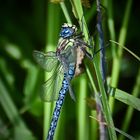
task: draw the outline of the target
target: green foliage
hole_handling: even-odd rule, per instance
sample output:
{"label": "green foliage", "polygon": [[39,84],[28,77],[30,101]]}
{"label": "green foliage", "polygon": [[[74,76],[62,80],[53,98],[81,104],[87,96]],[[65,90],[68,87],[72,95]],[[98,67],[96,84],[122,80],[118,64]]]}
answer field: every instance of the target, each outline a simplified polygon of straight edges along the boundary
{"label": "green foliage", "polygon": [[[40,87],[49,75],[39,68],[39,66],[34,62],[32,54],[33,50],[51,51],[56,49],[60,29],[62,24],[65,22],[76,24],[83,32],[85,36],[85,41],[89,42],[90,35],[95,37],[94,38],[95,49],[98,50],[98,36],[94,36],[97,32],[96,27],[96,2],[90,2],[90,8],[83,7],[80,0],[66,0],[63,2],[55,4],[45,0],[37,1],[28,1],[20,2],[16,0],[12,2],[9,0],[4,2],[0,6],[0,18],[1,27],[0,38],[0,115],[0,140],[30,140],[45,139],[50,125],[54,103],[43,103],[39,97]],[[139,133],[140,129],[139,123],[139,117],[140,103],[138,98],[140,90],[140,73],[139,62],[129,53],[124,50],[123,47],[117,47],[117,44],[111,43],[106,49],[106,57],[107,77],[109,79],[109,84],[112,88],[113,98],[108,99],[109,94],[105,90],[100,72],[100,58],[98,53],[92,61],[87,59],[84,61],[85,65],[85,72],[72,80],[72,86],[76,95],[76,102],[73,102],[69,96],[67,96],[62,110],[58,124],[57,131],[54,139],[69,140],[73,139],[82,140],[99,139],[100,135],[99,128],[101,119],[97,121],[88,116],[97,116],[96,107],[97,100],[90,100],[96,96],[94,95],[101,97],[102,108],[101,109],[105,118],[106,126],[108,129],[110,140],[116,139],[115,132],[109,125],[115,128],[114,125],[118,128],[128,133],[137,138],[140,137]],[[125,1],[117,1],[109,0],[107,1],[102,1],[102,22],[105,39],[105,44],[109,40],[117,41],[120,46],[126,46],[139,57],[140,52],[139,27],[139,8],[136,2],[131,0]],[[123,140],[125,139],[121,134],[118,139]],[[133,10],[135,14],[131,14]],[[102,94],[99,96],[98,93]]]}

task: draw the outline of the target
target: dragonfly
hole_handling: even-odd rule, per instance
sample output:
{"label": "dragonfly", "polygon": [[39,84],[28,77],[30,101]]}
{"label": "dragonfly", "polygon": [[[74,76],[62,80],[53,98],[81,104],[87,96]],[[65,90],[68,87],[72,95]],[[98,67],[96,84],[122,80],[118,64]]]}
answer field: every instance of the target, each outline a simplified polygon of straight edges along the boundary
{"label": "dragonfly", "polygon": [[75,25],[67,24],[69,23],[64,23],[61,28],[57,47],[56,52],[51,51],[46,53],[44,53],[39,51],[35,51],[34,50],[33,55],[37,63],[44,69],[48,72],[54,71],[51,77],[46,81],[42,88],[42,92],[40,92],[40,96],[42,100],[46,101],[50,101],[57,100],[50,126],[49,132],[46,140],[53,140],[54,135],[61,109],[62,106],[64,102],[65,96],[68,90],[72,99],[75,100],[75,97],[73,91],[71,87],[70,82],[73,78],[75,74],[77,65],[77,50],[79,47],[82,53],[85,54],[89,55],[85,48],[86,47],[90,47],[83,39],[83,37],[82,32],[78,33],[77,31],[77,27]]}

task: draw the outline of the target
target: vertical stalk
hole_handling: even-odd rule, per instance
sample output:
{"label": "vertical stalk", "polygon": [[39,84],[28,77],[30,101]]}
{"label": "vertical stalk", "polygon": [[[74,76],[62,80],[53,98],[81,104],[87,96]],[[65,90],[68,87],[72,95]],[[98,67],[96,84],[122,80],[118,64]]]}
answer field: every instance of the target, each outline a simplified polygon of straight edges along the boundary
{"label": "vertical stalk", "polygon": [[[110,77],[112,77],[111,82],[111,86],[113,87],[117,87],[118,82],[119,78],[119,73],[121,64],[121,60],[123,52],[123,48],[121,47],[119,47],[117,53],[118,54],[114,57],[113,62],[112,76]],[[122,25],[120,32],[118,43],[122,45],[124,45],[126,38],[127,29],[128,25],[129,18],[132,4],[132,0],[128,0],[125,11],[124,19]]]}
{"label": "vertical stalk", "polygon": [[[87,89],[86,84],[86,79],[84,78],[80,81],[79,86],[80,84],[79,91],[81,91],[79,97],[79,102],[77,107],[78,111],[77,117],[78,119],[78,139],[80,140],[84,140],[88,139],[88,130],[86,118],[86,104],[81,100],[85,99],[82,97],[86,97],[86,90],[87,92],[86,87]],[[83,11],[82,7],[81,2],[80,0],[71,0],[71,2],[74,14],[77,19],[78,19],[80,27],[83,32],[85,36],[86,41],[87,41],[89,37],[88,36],[87,28],[85,20],[83,15]],[[83,88],[84,87],[86,88]]]}
{"label": "vertical stalk", "polygon": [[100,140],[107,140],[108,139],[107,135],[106,126],[101,123],[104,122],[105,122],[103,115],[102,108],[102,106],[100,98],[98,94],[95,94],[96,106],[97,113],[97,117],[99,121],[99,126],[100,136]]}
{"label": "vertical stalk", "polygon": [[[106,5],[108,13],[108,27],[110,35],[110,37],[112,40],[116,40],[115,27],[113,15],[113,9],[112,0],[107,0],[109,1],[106,1],[105,5]],[[112,113],[114,109],[114,105],[115,99],[111,97],[109,99],[110,109]],[[116,51],[115,44],[111,44],[112,53],[115,58],[116,55]],[[113,60],[114,62],[114,59]]]}
{"label": "vertical stalk", "polygon": [[[120,67],[121,65],[121,60],[123,53],[123,49],[124,48],[120,47],[117,49],[117,52],[116,55],[114,51],[113,52],[113,54],[115,54],[113,60],[112,76],[110,77],[112,78],[111,81],[111,86],[116,87],[117,87],[119,78]],[[124,18],[122,24],[121,30],[120,31],[118,43],[122,45],[124,45],[126,38],[128,24],[131,8],[132,4],[132,0],[128,0],[125,11]],[[112,25],[110,29],[110,33],[112,38],[115,40],[115,34],[112,32],[114,31],[113,24],[114,26],[113,22],[110,21],[110,25]],[[110,100],[112,111],[113,113],[114,99],[112,99]],[[127,117],[130,112],[133,112],[129,110],[128,111],[126,115],[128,115],[124,118],[128,119],[128,117]],[[111,15],[112,11],[110,14],[110,17],[112,17]],[[115,48],[112,50],[115,50],[116,50]],[[125,124],[125,122],[122,123]]]}
{"label": "vertical stalk", "polygon": [[[55,5],[50,3],[46,3],[48,4],[46,14],[47,16],[46,20],[47,18],[46,25],[46,46],[45,51],[50,51],[55,50],[57,44],[59,28],[61,26],[57,26],[59,25],[60,17],[59,19],[60,15],[60,10],[59,5]],[[46,140],[47,134],[50,126],[50,122],[52,117],[53,103],[46,103],[48,102],[44,103],[44,126],[43,139]],[[46,73],[45,76],[45,80],[47,80],[49,78],[50,74]],[[54,16],[51,15],[53,14]]]}
{"label": "vertical stalk", "polygon": [[[90,123],[91,127],[91,132],[90,130],[91,135],[90,139],[93,140],[98,140],[98,122],[96,120],[92,119],[91,119]],[[97,116],[97,114],[96,109],[95,111],[91,111],[91,116]]]}
{"label": "vertical stalk", "polygon": [[97,6],[97,29],[99,36],[99,49],[101,49],[100,54],[100,67],[101,71],[100,69],[102,77],[102,78],[106,91],[107,91],[106,75],[105,64],[105,49],[104,40],[104,36],[102,26],[101,11],[100,4],[100,0],[96,0]]}
{"label": "vertical stalk", "polygon": [[[93,64],[94,62],[94,65],[97,76],[98,83],[100,91],[102,97],[101,99],[103,106],[103,113],[107,124],[108,124],[114,127],[113,119],[112,118],[111,113],[108,102],[106,94],[103,83],[100,72],[97,61],[95,58]],[[117,138],[115,130],[112,129],[108,127],[109,135],[111,140],[117,140]]]}
{"label": "vertical stalk", "polygon": [[[104,89],[104,87],[100,73],[100,71],[98,67],[97,66],[97,60],[95,59],[97,59],[95,56],[94,61],[94,66],[96,71],[98,83],[99,83],[99,86],[102,97],[101,99],[103,104],[103,108],[102,108],[105,119],[107,123],[108,124],[109,124],[114,127],[114,124],[112,119],[111,114],[109,107],[108,102],[106,95],[106,93]],[[89,78],[89,80],[92,86],[94,93],[97,94],[98,92],[95,85],[94,80],[91,74],[90,68],[87,64],[86,67],[86,71]],[[110,128],[108,128],[110,136],[110,139],[113,140],[117,140],[116,134],[114,130]],[[97,96],[99,96],[98,94]]]}
{"label": "vertical stalk", "polygon": [[60,5],[66,19],[68,23],[72,24],[71,18],[70,17],[68,13],[68,11],[66,7],[64,2],[60,2]]}
{"label": "vertical stalk", "polygon": [[[99,87],[101,95],[102,95],[102,98],[101,99],[103,104],[103,108],[105,119],[107,123],[108,124],[109,124],[114,127],[114,125],[111,114],[109,107],[108,102],[106,95],[105,88],[104,90],[104,85],[102,80],[100,71],[98,65],[97,61],[99,60],[95,59],[94,59],[93,63],[95,68],[95,70],[97,77]],[[73,3],[73,7],[74,13],[78,14],[75,16],[78,16],[78,20],[79,19],[84,15],[80,15],[83,13],[82,10],[81,1],[79,0],[73,0],[72,3]],[[110,128],[108,128],[110,137],[111,140],[115,140],[117,139],[116,135],[115,130],[114,130]],[[87,39],[89,39],[88,34],[88,32],[87,27],[85,22],[83,25],[85,30],[84,31],[85,39],[89,40]],[[95,91],[95,94],[99,93]]]}
{"label": "vertical stalk", "polygon": [[78,115],[77,113],[78,127],[78,140],[86,140],[90,139],[88,137],[88,121],[87,117],[89,117],[85,114],[87,114],[86,104],[85,97],[86,99],[87,87],[87,82],[85,78],[85,74],[83,77],[82,75],[79,85],[79,96],[77,104],[77,111]]}
{"label": "vertical stalk", "polygon": [[[99,36],[99,49],[101,49],[100,54],[100,70],[101,74],[102,78],[101,76],[104,86],[105,90],[107,91],[106,73],[105,66],[105,49],[104,40],[104,36],[102,26],[101,8],[100,7],[100,0],[96,0],[97,10],[97,29]],[[101,106],[100,100],[95,96],[96,102],[96,108],[99,119],[104,122],[104,118]],[[100,123],[99,122],[100,128],[100,140],[104,140],[107,139],[106,134],[106,127]]]}
{"label": "vertical stalk", "polygon": [[[98,135],[97,132],[98,128],[97,121],[96,121],[92,119],[91,120],[91,125],[90,123],[91,127],[91,133],[90,138],[96,140],[98,139]],[[89,64],[88,66],[85,62],[86,68],[86,72],[88,76],[90,84],[91,84],[92,89],[95,93],[96,94],[98,92],[95,85],[94,80],[91,74]],[[97,112],[95,111],[91,111],[91,115],[94,116],[98,115],[97,114]]]}
{"label": "vertical stalk", "polygon": [[[120,67],[121,65],[121,60],[123,52],[123,48],[121,47],[120,46],[117,50],[117,52],[115,56],[114,54],[113,63],[111,78],[111,86],[113,87],[117,87],[119,78]],[[125,11],[124,18],[120,32],[118,43],[122,45],[124,45],[126,38],[127,29],[128,25],[129,17],[131,9],[132,4],[132,0],[128,0]],[[114,104],[114,98],[113,100],[111,96],[110,101],[110,103],[112,112],[113,112]],[[115,47],[114,49],[116,50]]]}

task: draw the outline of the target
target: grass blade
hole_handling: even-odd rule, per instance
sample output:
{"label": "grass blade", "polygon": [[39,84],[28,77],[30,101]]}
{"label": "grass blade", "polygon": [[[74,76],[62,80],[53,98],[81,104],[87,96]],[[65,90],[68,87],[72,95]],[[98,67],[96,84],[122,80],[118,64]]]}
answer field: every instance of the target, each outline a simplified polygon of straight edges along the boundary
{"label": "grass blade", "polygon": [[130,50],[128,49],[123,45],[122,45],[119,43],[115,41],[111,40],[108,40],[111,42],[116,44],[120,47],[121,47],[131,54],[133,56],[139,61],[140,61],[140,57],[135,54]]}
{"label": "grass blade", "polygon": [[[1,88],[0,97],[0,103],[2,106],[8,118],[14,127],[14,139],[17,140],[18,140],[17,137],[20,138],[17,136],[20,132],[20,137],[23,137],[19,139],[24,140],[26,135],[26,140],[35,140],[35,139],[32,135],[32,134],[26,126],[26,125],[22,119],[21,118],[15,105],[10,97],[8,92],[1,79],[0,80],[0,90]],[[17,131],[18,129],[18,133]]]}
{"label": "grass blade", "polygon": [[140,110],[140,99],[139,99],[128,93],[119,89],[111,87],[109,94],[112,96],[116,99],[128,105],[129,105],[134,108],[138,110],[139,112]]}

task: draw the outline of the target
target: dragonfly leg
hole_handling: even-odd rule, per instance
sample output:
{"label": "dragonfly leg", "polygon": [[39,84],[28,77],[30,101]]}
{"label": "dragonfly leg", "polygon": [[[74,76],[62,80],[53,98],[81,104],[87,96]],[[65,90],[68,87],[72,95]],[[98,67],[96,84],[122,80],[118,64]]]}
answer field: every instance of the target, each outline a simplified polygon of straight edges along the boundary
{"label": "dragonfly leg", "polygon": [[69,86],[69,90],[70,96],[75,102],[76,100],[76,99],[72,88],[70,84]]}
{"label": "dragonfly leg", "polygon": [[88,58],[92,60],[93,58],[93,56],[89,53],[88,53],[84,47],[81,47],[81,49]]}
{"label": "dragonfly leg", "polygon": [[81,44],[89,48],[93,48],[93,46],[88,44],[89,43],[84,42],[82,39],[78,39],[75,41],[79,43],[79,46]]}
{"label": "dragonfly leg", "polygon": [[77,34],[73,37],[74,41],[76,39],[83,38],[84,37],[83,32],[81,32]]}

